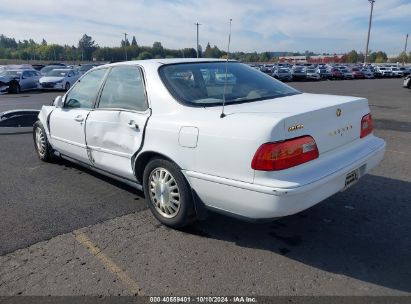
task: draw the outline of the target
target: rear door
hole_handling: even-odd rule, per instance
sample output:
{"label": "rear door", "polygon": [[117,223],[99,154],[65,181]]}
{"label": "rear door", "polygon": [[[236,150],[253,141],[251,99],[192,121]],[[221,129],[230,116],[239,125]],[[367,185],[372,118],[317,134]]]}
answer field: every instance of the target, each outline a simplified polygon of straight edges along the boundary
{"label": "rear door", "polygon": [[98,168],[131,180],[135,180],[132,165],[132,157],[138,150],[142,144],[142,138],[145,125],[147,120],[150,115],[145,89],[142,71],[138,66],[114,66],[110,71],[101,93],[98,105],[89,115],[86,122],[86,140],[91,163]]}
{"label": "rear door", "polygon": [[90,72],[86,75],[66,94],[63,108],[57,108],[51,113],[50,120],[50,124],[51,142],[53,146],[58,152],[82,162],[89,163],[89,159],[87,154],[85,138],[85,123],[87,116],[93,107],[95,102],[107,69],[101,69]]}

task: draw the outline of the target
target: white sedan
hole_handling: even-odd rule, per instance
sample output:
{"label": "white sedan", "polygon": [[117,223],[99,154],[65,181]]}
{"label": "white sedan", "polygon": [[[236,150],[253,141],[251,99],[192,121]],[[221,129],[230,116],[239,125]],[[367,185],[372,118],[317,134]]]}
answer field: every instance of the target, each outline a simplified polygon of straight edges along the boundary
{"label": "white sedan", "polygon": [[41,89],[46,89],[63,90],[68,91],[73,84],[77,81],[80,76],[79,71],[72,69],[61,69],[57,68],[50,71],[44,76],[40,78],[39,82]]}
{"label": "white sedan", "polygon": [[[308,94],[300,92],[246,65],[234,61],[187,59],[156,59],[112,64],[100,66],[89,71],[62,97],[57,97],[53,106],[43,106],[34,128],[35,148],[40,159],[48,161],[57,156],[80,164],[143,190],[149,207],[158,220],[171,227],[181,227],[204,215],[206,209],[253,220],[278,218],[300,212],[349,187],[376,166],[384,157],[385,141],[373,135],[372,120],[367,100],[363,98]],[[231,75],[229,81],[221,82],[221,74]]]}

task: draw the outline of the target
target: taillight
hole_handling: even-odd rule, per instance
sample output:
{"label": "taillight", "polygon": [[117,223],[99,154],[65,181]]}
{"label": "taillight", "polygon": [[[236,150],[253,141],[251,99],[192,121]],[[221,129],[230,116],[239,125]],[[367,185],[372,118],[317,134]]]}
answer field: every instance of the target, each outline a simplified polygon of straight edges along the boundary
{"label": "taillight", "polygon": [[360,138],[362,138],[368,135],[368,134],[372,133],[373,129],[372,117],[370,113],[362,117],[361,123],[361,127]]}
{"label": "taillight", "polygon": [[259,147],[253,158],[251,166],[254,170],[267,171],[275,171],[290,168],[305,163],[314,159],[318,158],[319,154],[315,140],[310,136],[304,136],[302,137],[296,138],[280,142],[266,143]]}

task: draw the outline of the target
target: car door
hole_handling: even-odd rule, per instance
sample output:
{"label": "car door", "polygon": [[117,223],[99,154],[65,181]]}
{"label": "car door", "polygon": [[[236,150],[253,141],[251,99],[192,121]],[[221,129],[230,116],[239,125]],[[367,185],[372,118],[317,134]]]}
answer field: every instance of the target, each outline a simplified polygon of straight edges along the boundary
{"label": "car door", "polygon": [[30,71],[23,71],[21,75],[21,79],[19,85],[21,90],[27,90],[31,88],[32,84],[32,78],[29,76],[31,76]]}
{"label": "car door", "polygon": [[142,143],[143,133],[147,120],[151,113],[148,104],[145,89],[142,70],[136,66],[117,66],[112,68],[109,72],[100,96],[99,101],[94,110],[91,111],[86,121],[86,140],[90,158],[92,163],[98,168],[131,180],[135,180],[132,164],[132,157],[138,150]]}
{"label": "car door", "polygon": [[82,78],[64,97],[64,104],[62,108],[57,108],[51,113],[50,120],[50,127],[51,143],[54,149],[63,154],[70,157],[89,164],[89,159],[87,152],[85,138],[85,123],[87,116],[93,107],[105,75],[108,70],[104,68],[89,73]]}

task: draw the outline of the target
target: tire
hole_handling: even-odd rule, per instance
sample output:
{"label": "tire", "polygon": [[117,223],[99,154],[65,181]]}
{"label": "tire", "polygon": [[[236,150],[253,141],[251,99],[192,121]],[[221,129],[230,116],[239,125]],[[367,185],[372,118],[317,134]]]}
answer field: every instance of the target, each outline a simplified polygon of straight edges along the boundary
{"label": "tire", "polygon": [[65,86],[65,91],[68,91],[70,88],[70,83],[66,83]]}
{"label": "tire", "polygon": [[47,162],[51,162],[53,159],[53,152],[48,140],[47,137],[45,130],[41,122],[37,121],[33,126],[33,139],[36,152],[36,153],[40,160]]}
{"label": "tire", "polygon": [[11,93],[18,94],[21,92],[21,88],[19,84],[17,82],[13,82],[10,87],[10,89]]}
{"label": "tire", "polygon": [[143,176],[143,186],[144,192],[148,206],[157,220],[166,225],[173,228],[181,228],[193,222],[195,218],[194,205],[190,186],[176,164],[167,160],[158,158],[154,158],[149,162],[145,168]]}

